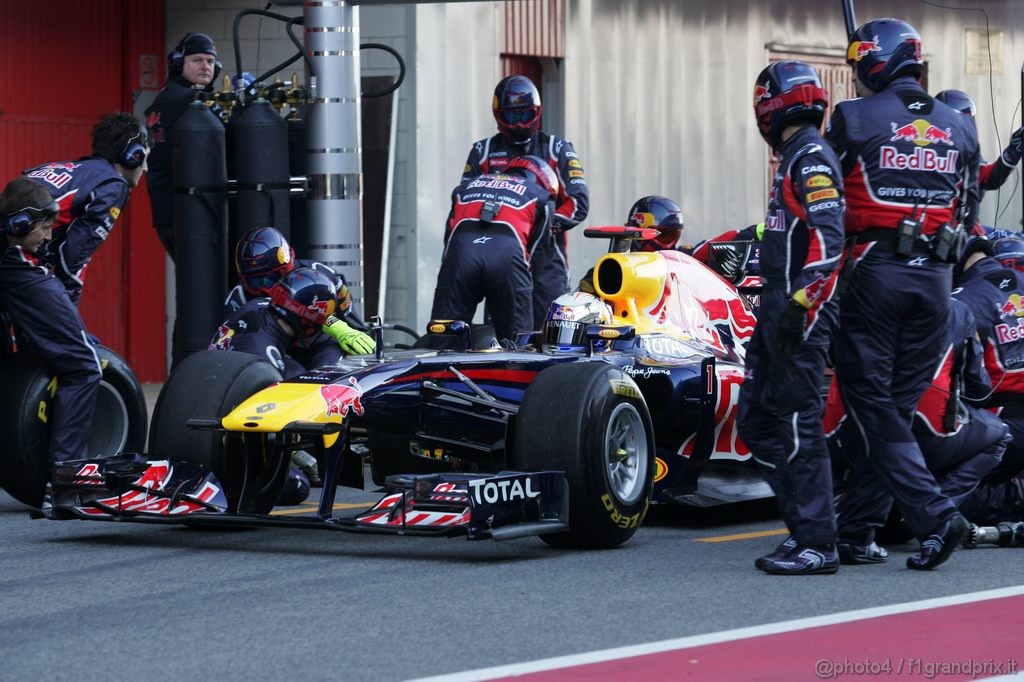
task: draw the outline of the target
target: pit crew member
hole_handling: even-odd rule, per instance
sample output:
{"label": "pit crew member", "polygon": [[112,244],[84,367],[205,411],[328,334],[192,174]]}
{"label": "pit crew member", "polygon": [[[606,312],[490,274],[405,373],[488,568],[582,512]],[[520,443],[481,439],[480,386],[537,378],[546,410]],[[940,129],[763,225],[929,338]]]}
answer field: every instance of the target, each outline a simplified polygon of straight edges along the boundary
{"label": "pit crew member", "polygon": [[839,569],[830,462],[823,433],[821,387],[829,343],[836,323],[835,293],[843,244],[844,197],[838,159],[819,133],[829,99],[814,68],[803,62],[786,59],[762,70],[755,83],[753,104],[758,130],[780,159],[770,195],[761,250],[763,290],[759,320],[747,350],[745,370],[737,411],[737,428],[774,493],[791,535],[772,552],[757,559],[754,566],[772,575],[833,574]]}
{"label": "pit crew member", "polygon": [[208,93],[221,69],[215,44],[208,35],[201,33],[187,33],[167,56],[168,75],[165,85],[145,113],[153,148],[150,162],[151,170],[147,183],[151,204],[153,226],[168,255],[174,260],[172,149],[173,127],[194,98],[196,85]]}
{"label": "pit crew member", "polygon": [[977,320],[979,334],[984,350],[984,362],[993,388],[988,404],[1009,427],[1012,438],[1000,463],[961,505],[962,511],[973,522],[981,525],[1019,519],[1010,517],[1020,513],[1021,493],[1020,475],[1024,468],[1024,332],[1020,322],[1024,315],[1024,274],[1015,269],[1016,262],[1024,250],[1024,243],[1017,237],[998,240],[993,244],[982,238],[973,238],[965,250],[963,269],[953,295],[969,307]]}
{"label": "pit crew member", "polygon": [[0,305],[9,314],[29,349],[51,368],[57,378],[50,428],[49,463],[88,458],[87,445],[102,373],[98,355],[79,314],[63,284],[54,275],[51,266],[39,257],[41,246],[51,237],[51,231],[60,209],[45,186],[23,175],[9,182],[0,195],[0,218],[3,222],[4,250],[0,260]]}
{"label": "pit crew member", "polygon": [[531,276],[533,283],[533,319],[529,328],[538,329],[544,320],[548,306],[554,298],[568,291],[567,231],[586,219],[589,208],[589,195],[584,169],[575,149],[568,140],[540,130],[542,108],[539,90],[529,78],[520,74],[503,78],[496,86],[492,102],[492,111],[499,130],[498,134],[476,142],[470,151],[463,171],[462,183],[482,174],[502,173],[515,158],[530,155],[542,158],[556,171],[559,180],[557,203],[551,230],[539,240],[531,261]]}
{"label": "pit crew member", "polygon": [[560,185],[557,174],[542,157],[525,156],[515,158],[499,173],[489,173],[464,180],[452,193],[452,204],[445,235],[445,247],[432,306],[431,319],[450,319],[471,320],[477,306],[485,297],[498,339],[514,340],[516,332],[534,329],[533,307],[534,301],[531,274],[536,249],[549,236]]}
{"label": "pit crew member", "polygon": [[885,523],[891,494],[908,526],[921,542],[921,551],[907,559],[908,568],[928,571],[944,562],[964,538],[969,525],[932,476],[910,427],[914,410],[934,374],[945,342],[951,283],[951,264],[957,257],[960,215],[977,197],[978,148],[975,128],[964,116],[928,95],[918,83],[923,67],[920,36],[912,26],[898,19],[877,19],[861,25],[851,37],[846,54],[860,98],[841,102],[835,106],[826,137],[836,150],[842,164],[847,203],[846,233],[856,241],[849,259],[856,264],[840,304],[840,325],[835,344],[836,374],[849,417],[857,424],[852,442],[842,444],[857,462],[848,488],[838,507],[840,542],[853,547],[871,547],[875,528]]}
{"label": "pit crew member", "polygon": [[[642,228],[656,228],[659,233],[657,237],[647,240],[630,240],[630,251],[652,252],[677,248],[677,244],[684,228],[684,221],[680,206],[674,201],[658,194],[639,198],[630,209],[624,225]],[[593,284],[593,268],[591,268],[579,282],[579,290],[591,294],[596,293]]]}
{"label": "pit crew member", "polygon": [[67,289],[73,303],[77,305],[81,296],[86,270],[94,253],[109,235],[129,198],[130,192],[136,187],[147,170],[148,142],[146,130],[133,115],[123,112],[105,115],[92,129],[92,154],[74,161],[48,163],[23,171],[27,176],[43,184],[60,207],[60,212],[54,225],[52,240],[44,244],[38,255],[54,268],[54,273]]}

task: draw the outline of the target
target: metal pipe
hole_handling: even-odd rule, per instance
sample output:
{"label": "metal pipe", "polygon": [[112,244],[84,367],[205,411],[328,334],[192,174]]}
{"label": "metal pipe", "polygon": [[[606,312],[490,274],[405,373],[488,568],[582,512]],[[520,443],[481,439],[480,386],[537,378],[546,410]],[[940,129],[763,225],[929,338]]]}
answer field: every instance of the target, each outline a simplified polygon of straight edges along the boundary
{"label": "metal pipe", "polygon": [[853,5],[853,0],[841,0],[843,9],[844,19],[846,27],[848,39],[852,37],[857,27]]}
{"label": "metal pipe", "polygon": [[308,76],[307,133],[306,151],[308,188],[307,197],[307,257],[331,266],[344,277],[357,304],[362,304],[364,284],[362,269],[360,98],[359,67],[358,12],[348,0],[318,0],[304,3],[304,43],[315,77]]}

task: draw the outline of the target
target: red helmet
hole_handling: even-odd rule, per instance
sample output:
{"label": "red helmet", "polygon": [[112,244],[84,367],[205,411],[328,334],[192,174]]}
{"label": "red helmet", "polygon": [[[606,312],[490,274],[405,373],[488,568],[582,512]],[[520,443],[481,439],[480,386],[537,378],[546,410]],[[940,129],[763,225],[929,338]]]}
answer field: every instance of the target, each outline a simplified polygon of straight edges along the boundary
{"label": "red helmet", "polygon": [[542,108],[540,94],[537,88],[529,78],[519,75],[503,78],[495,88],[492,104],[493,114],[500,131],[514,142],[524,142],[539,131]]}
{"label": "red helmet", "polygon": [[663,196],[651,195],[637,200],[631,208],[625,224],[627,226],[646,228],[656,228],[660,234],[652,240],[634,240],[631,245],[631,251],[656,251],[675,248],[684,227],[684,222],[680,207],[677,203]]}
{"label": "red helmet", "polygon": [[316,335],[327,319],[337,311],[337,293],[333,280],[325,274],[310,268],[301,267],[293,270],[282,277],[270,290],[271,303],[274,311],[286,321],[300,336],[311,337]]}
{"label": "red helmet", "polygon": [[543,158],[533,155],[514,158],[506,167],[504,172],[511,172],[517,169],[522,169],[532,174],[540,185],[549,192],[553,199],[558,196],[560,185],[558,175],[554,170]]}

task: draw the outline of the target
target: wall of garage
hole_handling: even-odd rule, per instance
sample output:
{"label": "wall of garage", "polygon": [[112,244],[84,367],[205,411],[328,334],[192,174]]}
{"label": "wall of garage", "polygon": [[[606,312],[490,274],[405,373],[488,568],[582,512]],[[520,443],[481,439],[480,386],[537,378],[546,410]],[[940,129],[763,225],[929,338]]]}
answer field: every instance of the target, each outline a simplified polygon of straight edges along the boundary
{"label": "wall of garage", "polygon": [[[128,0],[83,0],[64,4],[56,12],[52,3],[0,2],[0,179],[5,182],[28,167],[50,161],[72,160],[91,152],[91,129],[101,115],[122,109],[141,115],[144,101],[162,86],[161,38],[163,31],[163,1],[139,3]],[[142,381],[162,380],[164,373],[164,278],[162,249],[150,227],[148,197],[142,187],[135,191],[115,227],[90,264],[80,309],[88,329],[105,344],[126,358]]]}

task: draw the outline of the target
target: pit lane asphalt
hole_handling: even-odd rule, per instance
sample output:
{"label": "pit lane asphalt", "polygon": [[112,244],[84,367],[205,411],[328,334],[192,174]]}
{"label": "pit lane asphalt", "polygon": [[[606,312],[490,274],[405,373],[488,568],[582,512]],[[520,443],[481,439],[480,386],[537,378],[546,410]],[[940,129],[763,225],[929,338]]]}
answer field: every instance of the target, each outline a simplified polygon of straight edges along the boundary
{"label": "pit lane asphalt", "polygon": [[[909,572],[903,564],[913,545],[895,546],[888,564],[842,568],[837,576],[771,577],[753,569],[753,559],[779,542],[778,535],[711,542],[707,539],[782,529],[771,504],[761,503],[708,511],[656,508],[633,539],[618,549],[598,552],[555,550],[533,537],[507,542],[377,536],[284,529],[205,531],[125,523],[31,520],[21,505],[0,492],[0,680],[79,680],[97,676],[154,680],[197,679],[402,680],[700,634],[753,625],[1022,584],[1022,549],[960,550],[935,573]],[[366,492],[341,489],[338,502],[370,499]]]}

